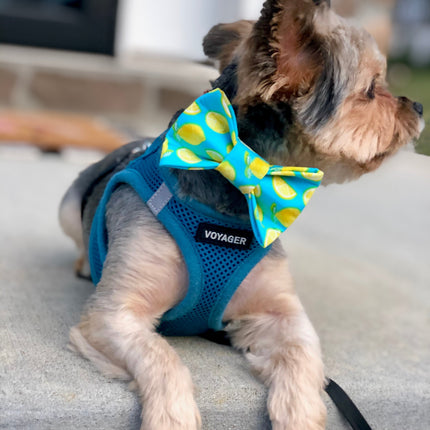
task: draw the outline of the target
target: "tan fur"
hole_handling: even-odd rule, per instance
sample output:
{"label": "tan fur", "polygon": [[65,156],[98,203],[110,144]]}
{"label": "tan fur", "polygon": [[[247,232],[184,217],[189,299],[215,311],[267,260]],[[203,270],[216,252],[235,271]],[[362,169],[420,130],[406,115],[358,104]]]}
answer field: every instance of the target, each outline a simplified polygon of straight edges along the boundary
{"label": "tan fur", "polygon": [[[193,397],[193,387],[188,369],[183,365],[175,352],[163,338],[153,331],[159,317],[184,297],[187,275],[182,257],[175,243],[140,200],[135,196],[142,208],[143,225],[129,223],[118,235],[112,234],[110,241],[110,249],[101,280],[78,325],[71,330],[70,340],[74,348],[91,361],[104,373],[110,376],[126,378],[128,373],[134,379],[143,404],[142,429],[179,430],[191,430],[200,428],[200,416]],[[108,210],[119,210],[123,203],[124,195],[113,194]],[[127,244],[122,240],[128,236]],[[111,230],[115,231],[114,226],[108,226]]]}
{"label": "tan fur", "polygon": [[[387,91],[385,81],[386,63],[367,33],[350,26],[332,12],[324,2],[318,7],[310,0],[267,0],[264,6],[262,16],[253,28],[249,21],[214,27],[205,40],[205,50],[224,67],[231,61],[238,61],[238,91],[235,101],[241,120],[250,107],[262,104],[275,106],[280,102],[291,106],[293,123],[283,137],[284,145],[268,155],[268,161],[277,164],[317,167],[325,171],[325,183],[350,180],[378,167],[385,158],[419,135],[421,121],[410,100],[394,97]],[[142,401],[142,430],[197,430],[201,428],[201,420],[193,395],[191,376],[172,348],[155,330],[160,317],[184,297],[187,290],[188,277],[185,264],[176,243],[133,192],[127,189],[120,189],[112,196],[107,209],[110,214],[121,213],[129,205],[135,209],[120,218],[108,217],[109,249],[101,280],[78,325],[71,330],[70,340],[74,348],[91,361],[105,374],[122,379],[131,378]],[[285,255],[278,244],[251,272],[237,289],[223,316],[234,346],[244,352],[253,370],[269,388],[267,404],[273,430],[321,430],[325,428],[325,408],[320,396],[325,382],[319,340],[294,290]],[[327,121],[306,127],[307,116],[317,95],[317,84],[328,57],[336,63],[336,78],[343,86],[339,103]],[[66,198],[62,205],[61,218],[64,230],[82,248],[82,229],[76,227],[81,218],[75,203],[68,207]]]}
{"label": "tan fur", "polygon": [[250,350],[245,354],[253,370],[269,388],[268,409],[273,429],[325,429],[325,407],[319,395],[324,385],[324,375],[318,338],[295,292],[285,256],[276,256],[269,254],[251,272],[234,295],[224,314],[225,321],[234,321],[225,329],[230,333],[233,345],[243,351]]}
{"label": "tan fur", "polygon": [[[317,10],[310,1],[302,0],[298,2],[277,2],[284,5],[271,21],[269,42],[274,52],[268,56],[262,41],[268,28],[256,26],[252,34],[243,43],[245,50],[239,61],[239,89],[235,101],[242,116],[246,113],[248,106],[263,101],[269,103],[292,100],[299,117],[305,112],[314,97],[312,90],[317,76],[322,72],[322,51],[331,45],[341,53],[340,59],[345,62],[344,71],[350,75],[349,95],[328,124],[314,132],[296,126],[286,138],[295,145],[287,152],[277,155],[284,165],[315,166],[325,172],[324,184],[354,179],[379,167],[382,162],[406,143],[417,139],[422,129],[409,99],[395,97],[387,90],[386,75],[386,60],[379,51],[375,42],[367,32],[352,26],[325,6]],[[365,94],[375,79],[375,99],[369,100]]]}
{"label": "tan fur", "polygon": [[[386,60],[380,56],[374,43],[369,39],[359,58],[360,69],[350,95],[339,109],[339,113],[328,125],[325,131],[319,134],[319,149],[328,155],[342,155],[363,165],[369,162],[377,156],[383,156],[386,152],[391,153],[398,149],[399,145],[412,137],[419,137],[416,129],[417,121],[416,115],[412,111],[411,101],[409,106],[410,114],[400,112],[405,109],[400,101],[389,93],[385,79],[386,73]],[[370,103],[366,96],[366,91],[371,84],[375,78],[375,98]],[[407,119],[409,115],[409,125]]]}
{"label": "tan fur", "polygon": [[[192,396],[193,388],[190,375],[174,351],[162,337],[153,331],[158,318],[180,301],[185,293],[187,275],[181,253],[170,236],[160,232],[161,226],[143,205],[139,198],[128,192],[136,204],[142,205],[145,221],[145,226],[134,225],[124,226],[120,236],[111,235],[108,258],[102,278],[83,315],[79,325],[71,329],[70,341],[74,349],[93,362],[101,372],[108,376],[121,379],[133,378],[142,401],[142,430],[198,430],[201,424],[198,411]],[[255,267],[237,290],[226,310],[223,320],[232,321],[227,328],[231,335],[234,346],[244,351],[249,350],[246,356],[253,370],[269,387],[268,411],[275,429],[324,429],[325,408],[319,395],[325,382],[318,338],[295,292],[285,256],[279,251],[273,251]],[[124,203],[115,193],[107,209],[115,211]],[[123,237],[128,238],[125,251],[124,246]],[[291,400],[285,402],[280,400],[286,397]]]}

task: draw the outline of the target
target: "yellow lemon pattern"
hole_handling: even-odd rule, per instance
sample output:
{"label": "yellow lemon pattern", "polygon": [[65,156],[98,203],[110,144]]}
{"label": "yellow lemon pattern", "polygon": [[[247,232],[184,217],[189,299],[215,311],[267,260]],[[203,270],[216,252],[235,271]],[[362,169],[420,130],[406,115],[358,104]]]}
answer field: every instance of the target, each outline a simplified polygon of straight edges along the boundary
{"label": "yellow lemon pattern", "polygon": [[263,220],[263,213],[261,209],[258,205],[256,205],[254,213],[255,219],[260,222],[264,221]]}
{"label": "yellow lemon pattern", "polygon": [[185,124],[177,131],[177,135],[181,138],[186,142],[192,145],[199,145],[206,140],[206,137],[202,127],[196,124]]}
{"label": "yellow lemon pattern", "polygon": [[203,161],[190,150],[186,148],[179,148],[176,153],[179,159],[188,164],[195,164]]}
{"label": "yellow lemon pattern", "polygon": [[305,205],[307,205],[312,197],[316,190],[316,188],[309,188],[303,195],[303,200]]}
{"label": "yellow lemon pattern", "polygon": [[214,112],[209,112],[206,116],[206,122],[210,129],[220,134],[225,134],[229,132],[229,125],[227,119],[222,115],[218,113]]}
{"label": "yellow lemon pattern", "polygon": [[222,105],[226,115],[230,118],[232,118],[232,115],[230,111],[231,106],[230,102],[224,93],[222,93],[221,100]]}
{"label": "yellow lemon pattern", "polygon": [[243,194],[249,194],[254,192],[255,187],[251,185],[252,186],[240,186],[239,189],[242,193]]}
{"label": "yellow lemon pattern", "polygon": [[166,157],[172,154],[174,152],[168,148],[168,139],[165,139],[162,146],[161,157]]}
{"label": "yellow lemon pattern", "polygon": [[234,147],[235,146],[237,145],[237,136],[235,132],[232,132],[231,136],[231,140]]}
{"label": "yellow lemon pattern", "polygon": [[233,108],[223,92],[217,89],[202,96],[190,105],[179,117],[167,134],[161,150],[160,165],[189,170],[216,170],[242,192],[248,204],[252,227],[257,241],[264,247],[269,246],[285,230],[290,226],[308,203],[323,177],[323,173],[315,168],[304,167],[272,166],[239,138],[236,118]]}
{"label": "yellow lemon pattern", "polygon": [[206,150],[207,155],[213,160],[220,163],[224,160],[224,158],[219,152],[212,150]]}
{"label": "yellow lemon pattern", "polygon": [[295,208],[286,208],[276,213],[275,216],[281,223],[283,226],[287,228],[291,226],[291,225],[300,214],[301,212],[299,209]]}
{"label": "yellow lemon pattern", "polygon": [[320,171],[315,172],[309,171],[305,171],[307,172],[302,172],[301,175],[305,178],[312,181],[321,181],[323,177],[323,173]]}
{"label": "yellow lemon pattern", "polygon": [[269,228],[271,229],[267,229],[266,235],[264,241],[264,245],[263,245],[265,248],[275,241],[280,236],[282,232],[279,230]]}
{"label": "yellow lemon pattern", "polygon": [[289,185],[287,183],[283,178],[278,176],[274,176],[272,179],[273,187],[277,195],[282,199],[286,200],[290,200],[296,197],[297,194],[293,188]]}
{"label": "yellow lemon pattern", "polygon": [[230,181],[232,182],[235,180],[236,176],[236,171],[234,167],[227,161],[223,161],[216,169],[218,171],[226,178]]}
{"label": "yellow lemon pattern", "polygon": [[262,179],[267,173],[271,165],[264,160],[259,158],[255,158],[250,164],[249,167],[251,171],[257,178]]}
{"label": "yellow lemon pattern", "polygon": [[193,102],[184,112],[185,114],[190,115],[197,115],[202,112],[199,106],[196,102]]}

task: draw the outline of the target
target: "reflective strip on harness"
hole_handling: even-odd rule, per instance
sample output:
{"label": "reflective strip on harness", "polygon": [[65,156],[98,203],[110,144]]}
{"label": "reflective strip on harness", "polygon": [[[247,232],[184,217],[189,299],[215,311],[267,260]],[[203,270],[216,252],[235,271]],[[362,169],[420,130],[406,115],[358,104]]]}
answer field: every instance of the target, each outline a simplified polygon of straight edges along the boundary
{"label": "reflective strip on harness", "polygon": [[148,199],[147,204],[153,214],[156,216],[161,212],[168,203],[172,197],[172,194],[166,184],[163,182],[162,184],[149,200]]}

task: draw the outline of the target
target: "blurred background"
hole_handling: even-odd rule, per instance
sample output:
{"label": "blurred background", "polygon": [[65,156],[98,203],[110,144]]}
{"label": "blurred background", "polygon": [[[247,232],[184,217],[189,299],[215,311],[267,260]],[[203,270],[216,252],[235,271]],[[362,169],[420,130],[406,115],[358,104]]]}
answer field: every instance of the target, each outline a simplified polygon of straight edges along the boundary
{"label": "blurred background", "polygon": [[[62,195],[81,170],[111,150],[140,135],[158,135],[166,127],[173,113],[200,95],[219,74],[205,60],[201,45],[203,37],[215,23],[257,18],[264,0],[0,0],[0,429],[23,429],[130,428],[140,415],[134,396],[124,392],[125,385],[110,383],[65,348],[70,327],[78,322],[84,301],[95,290],[92,284],[74,278],[73,262],[77,254],[73,243],[61,233],[56,214]],[[347,185],[321,187],[310,206],[283,239],[292,272],[302,301],[320,336],[328,374],[345,387],[374,428],[396,430],[428,430],[430,421],[430,309],[430,257],[429,200],[430,158],[403,151],[377,171]],[[423,103],[427,124],[430,118],[430,0],[331,0],[340,14],[360,22],[373,34],[382,50],[389,56],[389,80],[393,92]],[[206,429],[216,429],[225,420],[225,428],[251,428],[233,420],[260,420],[265,392],[244,376],[246,365],[224,351],[203,346],[191,340],[175,342],[194,375]],[[344,424],[329,402],[328,429],[345,429]],[[430,156],[430,127],[426,128],[416,150]]]}
{"label": "blurred background", "polygon": [[[90,147],[108,151],[136,136],[159,134],[176,110],[186,105],[208,88],[208,81],[217,77],[216,71],[206,64],[201,45],[202,39],[213,24],[245,18],[258,18],[263,0],[115,0],[0,0],[0,143],[30,142],[47,151],[55,151],[65,146]],[[389,58],[389,82],[395,95],[405,95],[424,104],[427,123],[430,117],[430,2],[426,0],[332,0],[333,7],[343,16],[356,20],[370,31]],[[426,129],[417,148],[418,152],[430,155],[430,129]]]}

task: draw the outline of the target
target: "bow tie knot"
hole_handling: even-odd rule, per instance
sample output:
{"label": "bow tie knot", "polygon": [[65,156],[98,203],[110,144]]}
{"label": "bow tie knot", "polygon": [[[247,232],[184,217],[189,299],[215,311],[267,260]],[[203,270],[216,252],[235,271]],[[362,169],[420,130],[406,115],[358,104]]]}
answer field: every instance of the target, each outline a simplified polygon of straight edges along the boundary
{"label": "bow tie knot", "polygon": [[251,222],[256,239],[264,247],[269,246],[299,215],[322,180],[323,173],[316,168],[272,166],[238,138],[237,122],[233,108],[224,93],[217,89],[202,96],[183,112],[166,135],[161,154],[160,165],[181,169],[194,170],[215,169],[244,194],[248,203]]}
{"label": "bow tie knot", "polygon": [[225,177],[237,188],[244,194],[254,191],[268,172],[270,168],[270,164],[268,163],[243,143],[241,144],[236,144],[228,154],[215,169]]}

